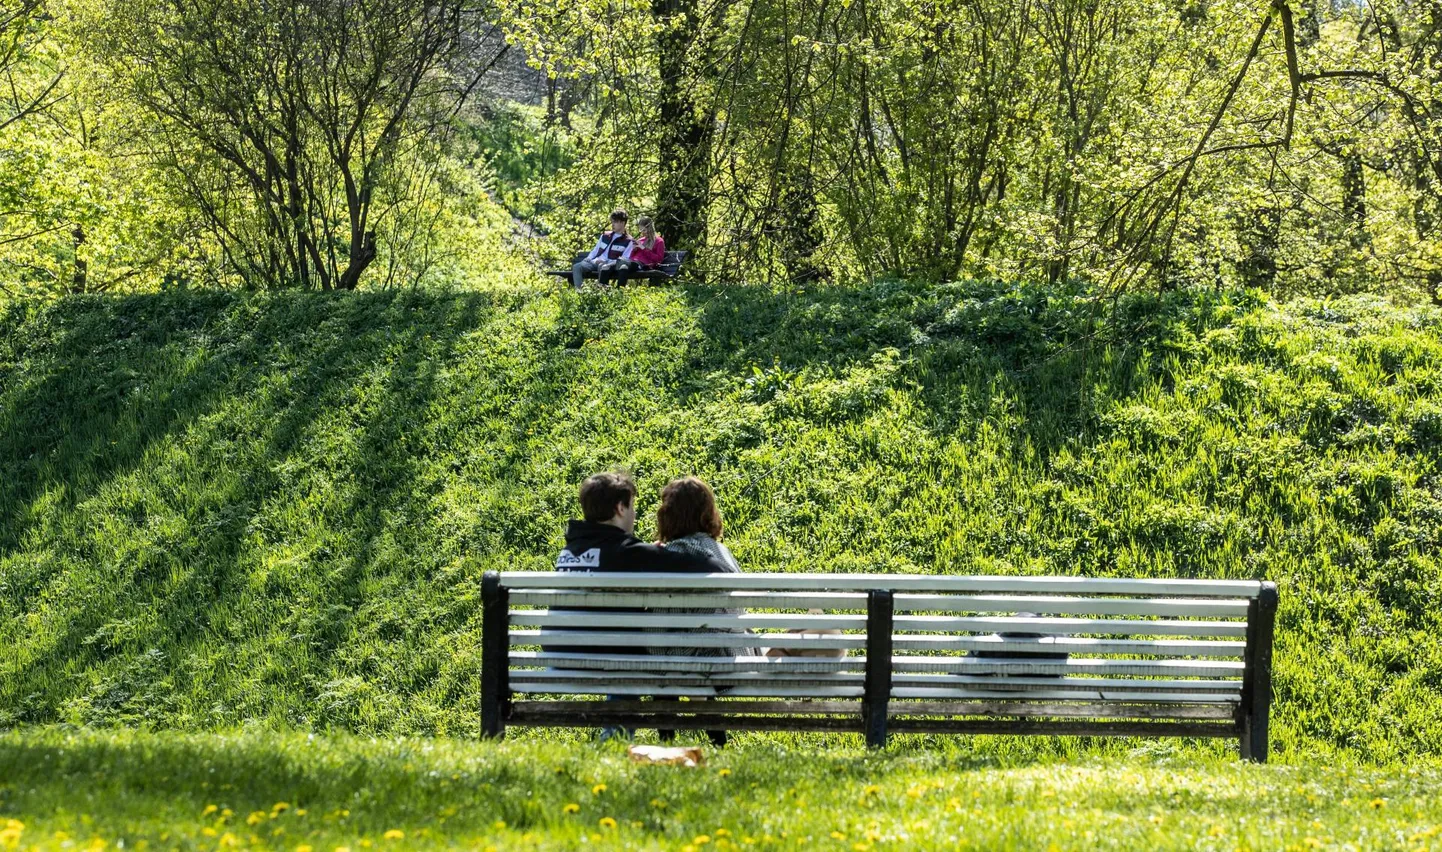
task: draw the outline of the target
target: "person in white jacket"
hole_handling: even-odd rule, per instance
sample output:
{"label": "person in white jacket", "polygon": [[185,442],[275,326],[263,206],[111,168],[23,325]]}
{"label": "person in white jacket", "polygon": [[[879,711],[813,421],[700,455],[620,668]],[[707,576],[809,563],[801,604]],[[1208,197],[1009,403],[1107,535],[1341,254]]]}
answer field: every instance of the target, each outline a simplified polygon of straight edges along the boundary
{"label": "person in white jacket", "polygon": [[612,212],[610,219],[610,230],[602,233],[592,251],[584,258],[574,263],[572,269],[573,286],[578,290],[582,289],[584,277],[588,273],[595,273],[599,283],[604,286],[615,275],[618,265],[628,263],[635,243],[627,233],[628,215],[624,209],[618,208]]}

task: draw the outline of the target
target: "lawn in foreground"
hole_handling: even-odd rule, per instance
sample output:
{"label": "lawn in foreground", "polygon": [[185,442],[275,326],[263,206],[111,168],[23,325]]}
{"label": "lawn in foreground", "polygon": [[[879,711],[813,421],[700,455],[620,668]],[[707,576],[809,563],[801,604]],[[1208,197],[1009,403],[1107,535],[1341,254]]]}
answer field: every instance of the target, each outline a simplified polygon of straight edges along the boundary
{"label": "lawn in foreground", "polygon": [[13,731],[0,736],[0,847],[8,849],[176,849],[393,850],[446,847],[486,849],[652,848],[712,850],[746,847],[785,849],[1425,849],[1442,839],[1442,766],[1372,767],[1331,763],[1251,766],[1206,748],[1160,746],[1159,753],[1017,758],[987,756],[961,739],[899,745],[870,755],[851,737],[746,736],[698,770],[630,764],[622,750],[573,738],[492,743],[437,739],[385,739],[260,732],[217,734],[73,731],[50,728]]}

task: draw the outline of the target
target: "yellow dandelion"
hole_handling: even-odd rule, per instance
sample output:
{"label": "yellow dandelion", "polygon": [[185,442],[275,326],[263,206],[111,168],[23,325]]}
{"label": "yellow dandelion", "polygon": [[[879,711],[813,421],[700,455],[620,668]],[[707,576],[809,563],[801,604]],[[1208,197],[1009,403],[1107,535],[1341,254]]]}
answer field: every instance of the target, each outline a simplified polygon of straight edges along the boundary
{"label": "yellow dandelion", "polygon": [[846,838],[846,834],[838,830],[835,830],[830,833],[830,838],[840,841],[844,841]]}
{"label": "yellow dandelion", "polygon": [[215,837],[219,834],[214,828],[207,826],[201,829],[201,833],[205,836],[210,837]]}
{"label": "yellow dandelion", "polygon": [[732,774],[730,768],[722,768],[717,773],[719,777],[726,777]]}
{"label": "yellow dandelion", "polygon": [[203,810],[201,816],[203,818],[215,813],[219,810],[218,806],[214,804],[208,804]]}
{"label": "yellow dandelion", "polygon": [[607,790],[607,786],[603,783],[598,783],[592,787],[592,795],[599,795],[603,793]]}
{"label": "yellow dandelion", "polygon": [[506,821],[502,820],[498,820],[493,823],[493,829],[498,830],[504,830],[507,826]]}
{"label": "yellow dandelion", "polygon": [[1371,808],[1378,809],[1384,807],[1386,803],[1384,798],[1375,798],[1370,802]]}
{"label": "yellow dandelion", "polygon": [[872,848],[870,843],[861,842],[853,843],[852,849],[856,852],[868,852]]}
{"label": "yellow dandelion", "polygon": [[234,834],[227,832],[219,838],[218,843],[219,846],[229,848],[233,848],[239,844],[239,840]]}
{"label": "yellow dandelion", "polygon": [[314,852],[313,847],[307,844],[304,844],[297,846],[295,852]]}
{"label": "yellow dandelion", "polygon": [[246,820],[247,825],[254,826],[260,823],[266,818],[266,814],[263,812],[257,811],[251,813]]}
{"label": "yellow dandelion", "polygon": [[308,814],[308,810],[303,808],[295,809],[294,815],[297,817],[303,817]]}
{"label": "yellow dandelion", "polygon": [[711,836],[703,834],[694,837],[692,843],[696,846],[700,846],[708,844],[711,842]]}
{"label": "yellow dandelion", "polygon": [[290,809],[289,803],[283,802],[276,802],[271,809],[272,813],[272,816],[277,815],[285,811]]}
{"label": "yellow dandelion", "polygon": [[399,840],[404,839],[405,835],[404,831],[396,829],[391,829],[383,833],[383,838],[387,840]]}
{"label": "yellow dandelion", "polygon": [[1163,816],[1159,814],[1154,814],[1149,817],[1150,822],[1160,825],[1164,820]]}
{"label": "yellow dandelion", "polygon": [[334,852],[351,852],[350,847],[346,846],[339,846],[334,848]]}
{"label": "yellow dandelion", "polygon": [[618,825],[616,820],[611,817],[604,817],[599,820],[599,824],[601,828],[611,830],[616,829]]}
{"label": "yellow dandelion", "polygon": [[727,829],[725,827],[716,829],[713,833],[715,837],[720,838],[726,837],[730,836],[731,832]]}
{"label": "yellow dandelion", "polygon": [[579,804],[575,803],[569,803],[564,806],[562,810],[564,814],[575,814],[579,812],[580,808]]}
{"label": "yellow dandelion", "polygon": [[882,788],[878,785],[872,784],[864,788],[863,794],[869,796],[879,794]]}
{"label": "yellow dandelion", "polygon": [[220,811],[220,815],[222,819],[228,819],[234,815],[234,811],[229,808],[226,808]]}
{"label": "yellow dandelion", "polygon": [[1209,830],[1208,835],[1214,837],[1220,837],[1225,833],[1225,829],[1219,825],[1214,825]]}
{"label": "yellow dandelion", "polygon": [[659,809],[664,809],[667,807],[666,803],[662,800],[653,798],[649,803],[652,808]]}

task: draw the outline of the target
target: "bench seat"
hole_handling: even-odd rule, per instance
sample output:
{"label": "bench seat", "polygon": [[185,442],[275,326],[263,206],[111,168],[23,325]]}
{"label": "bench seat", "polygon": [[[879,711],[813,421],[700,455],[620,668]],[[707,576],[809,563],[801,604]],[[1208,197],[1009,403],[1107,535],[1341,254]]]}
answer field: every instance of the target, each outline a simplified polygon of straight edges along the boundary
{"label": "bench seat", "polygon": [[[630,281],[669,282],[677,277],[689,253],[685,251],[666,251],[662,262],[652,269],[629,271],[628,276]],[[572,274],[570,269],[560,269],[546,270],[545,274],[569,281]],[[572,264],[585,259],[589,253],[580,253],[573,258]],[[583,277],[587,279],[597,279],[598,275],[593,272],[586,272]]]}
{"label": "bench seat", "polygon": [[[492,572],[483,579],[483,732],[500,737],[507,726],[616,726],[717,730],[858,731],[874,746],[883,746],[890,733],[1037,734],[1108,736],[1195,736],[1236,738],[1246,759],[1266,761],[1272,629],[1277,600],[1276,586],[1268,582],[1045,577],[776,574],[593,574],[585,572]],[[577,644],[634,648],[635,654],[578,653]],[[795,656],[737,654],[739,646],[783,650]]]}

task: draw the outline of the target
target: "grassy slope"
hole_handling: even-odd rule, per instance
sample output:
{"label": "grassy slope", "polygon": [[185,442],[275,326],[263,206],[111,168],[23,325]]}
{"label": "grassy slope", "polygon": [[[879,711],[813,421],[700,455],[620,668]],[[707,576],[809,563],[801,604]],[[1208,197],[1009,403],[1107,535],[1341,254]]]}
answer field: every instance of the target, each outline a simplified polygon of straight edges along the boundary
{"label": "grassy slope", "polygon": [[933,748],[913,753],[865,754],[853,744],[805,750],[781,737],[717,754],[704,769],[637,766],[615,750],[520,743],[497,746],[443,739],[371,741],[269,734],[65,733],[40,730],[0,737],[0,849],[7,820],[18,846],[37,849],[96,848],[208,850],[229,848],[399,850],[447,847],[473,849],[796,849],[1181,850],[1428,849],[1442,834],[1442,801],[1434,795],[1442,775],[1436,764],[1389,772],[1350,766],[1306,767],[1191,761],[1179,766],[1149,758],[1118,757],[1013,763],[968,759]]}
{"label": "grassy slope", "polygon": [[485,568],[546,567],[572,508],[575,482],[593,470],[624,465],[638,474],[647,513],[667,477],[695,471],[717,484],[735,553],[750,569],[1066,573],[1153,576],[1271,577],[1282,584],[1274,744],[1280,756],[1345,749],[1372,760],[1442,752],[1442,564],[1439,560],[1442,428],[1442,315],[1361,301],[1279,307],[1245,296],[1123,300],[1111,330],[1088,342],[1085,305],[1041,290],[968,285],[928,288],[886,284],[858,291],[791,294],[751,288],[646,291],[581,297],[525,288],[459,295],[168,295],[9,308],[0,331],[0,722],[124,723],[202,729],[260,719],[277,726],[340,726],[361,732],[471,734],[477,729],[479,573]]}

